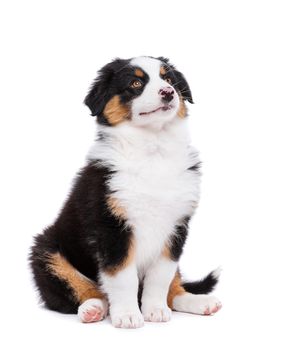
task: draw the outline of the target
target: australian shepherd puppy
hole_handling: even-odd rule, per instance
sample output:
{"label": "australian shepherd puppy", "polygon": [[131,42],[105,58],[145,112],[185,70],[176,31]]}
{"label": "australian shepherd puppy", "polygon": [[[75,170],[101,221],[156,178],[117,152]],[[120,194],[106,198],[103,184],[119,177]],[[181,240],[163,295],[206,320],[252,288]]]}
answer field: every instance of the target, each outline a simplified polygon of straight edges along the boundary
{"label": "australian shepherd puppy", "polygon": [[190,139],[188,131],[186,102],[193,103],[189,86],[183,75],[165,58],[139,57],[131,59],[116,59],[101,69],[85,100],[85,104],[90,108],[92,115],[97,117],[98,129],[97,138],[87,156],[87,163],[77,176],[70,194],[57,219],[37,237],[31,251],[30,261],[35,281],[41,297],[47,308],[64,313],[77,313],[82,322],[95,322],[104,319],[109,312],[114,327],[135,328],[143,326],[144,321],[161,322],[170,320],[172,310],[210,316],[220,309],[221,304],[215,297],[207,295],[217,283],[219,273],[215,270],[199,282],[183,282],[178,266],[188,232],[188,224],[198,205],[200,176],[200,162],[196,150],[190,146]]}

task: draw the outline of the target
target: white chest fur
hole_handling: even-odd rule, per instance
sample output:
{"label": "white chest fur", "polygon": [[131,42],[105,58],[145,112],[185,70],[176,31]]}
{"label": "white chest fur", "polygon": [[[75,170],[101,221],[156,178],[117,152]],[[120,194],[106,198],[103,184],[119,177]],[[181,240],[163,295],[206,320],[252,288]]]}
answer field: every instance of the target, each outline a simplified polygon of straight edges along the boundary
{"label": "white chest fur", "polygon": [[111,168],[116,171],[109,182],[110,188],[114,191],[114,195],[125,209],[129,223],[133,228],[136,244],[136,259],[139,270],[145,269],[161,252],[165,243],[173,235],[176,224],[186,216],[191,215],[199,199],[199,174],[187,169],[199,162],[197,152],[190,145],[190,141],[187,131],[185,120],[177,120],[165,129],[156,132],[133,127],[124,123],[116,127],[107,127],[102,130],[105,134],[105,141],[97,141],[89,153],[89,159],[95,158],[100,159]]}

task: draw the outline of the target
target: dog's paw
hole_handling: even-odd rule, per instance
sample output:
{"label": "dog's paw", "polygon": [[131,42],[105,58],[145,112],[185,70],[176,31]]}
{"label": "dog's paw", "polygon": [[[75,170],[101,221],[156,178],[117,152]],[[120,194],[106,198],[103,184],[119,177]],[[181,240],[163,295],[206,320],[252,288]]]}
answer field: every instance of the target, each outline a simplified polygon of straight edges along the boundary
{"label": "dog's paw", "polygon": [[162,307],[157,307],[145,308],[143,309],[143,313],[145,321],[152,322],[168,322],[171,318],[171,309],[166,306]]}
{"label": "dog's paw", "polygon": [[108,305],[106,301],[101,299],[93,298],[87,300],[79,306],[78,311],[78,316],[80,320],[84,323],[88,323],[100,321],[106,317],[108,309]]}
{"label": "dog's paw", "polygon": [[200,300],[199,308],[200,312],[204,315],[212,315],[214,314],[222,308],[222,304],[221,303],[216,297],[212,296],[206,296],[206,299],[204,296],[204,298]]}
{"label": "dog's paw", "polygon": [[144,319],[142,315],[139,310],[134,310],[136,311],[128,312],[111,312],[111,317],[112,325],[117,328],[139,328],[143,326],[144,324]]}
{"label": "dog's paw", "polygon": [[221,309],[222,305],[220,301],[216,297],[209,295],[195,295],[188,293],[184,293],[186,294],[180,295],[175,297],[173,301],[173,309],[177,311],[186,312],[203,315],[212,315]]}

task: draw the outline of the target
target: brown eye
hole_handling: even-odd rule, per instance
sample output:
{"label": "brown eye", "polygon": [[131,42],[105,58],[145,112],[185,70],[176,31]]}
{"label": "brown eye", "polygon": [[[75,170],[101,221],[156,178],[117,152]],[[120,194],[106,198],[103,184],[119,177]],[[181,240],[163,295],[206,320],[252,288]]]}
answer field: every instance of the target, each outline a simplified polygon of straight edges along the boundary
{"label": "brown eye", "polygon": [[135,80],[131,83],[131,87],[134,88],[138,88],[142,87],[143,84],[142,83],[140,80]]}
{"label": "brown eye", "polygon": [[168,77],[164,79],[166,80],[165,81],[170,84],[172,84],[172,80]]}

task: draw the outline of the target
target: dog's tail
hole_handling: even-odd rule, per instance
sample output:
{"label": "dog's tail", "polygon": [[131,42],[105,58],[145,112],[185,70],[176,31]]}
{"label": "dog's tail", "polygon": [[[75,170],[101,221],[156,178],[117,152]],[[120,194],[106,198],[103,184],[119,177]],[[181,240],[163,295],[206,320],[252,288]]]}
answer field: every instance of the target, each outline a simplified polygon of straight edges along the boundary
{"label": "dog's tail", "polygon": [[183,282],[182,285],[186,292],[188,292],[194,294],[207,294],[213,291],[219,280],[219,277],[221,272],[221,268],[219,267],[211,272],[205,277],[202,279],[198,281],[190,282]]}

